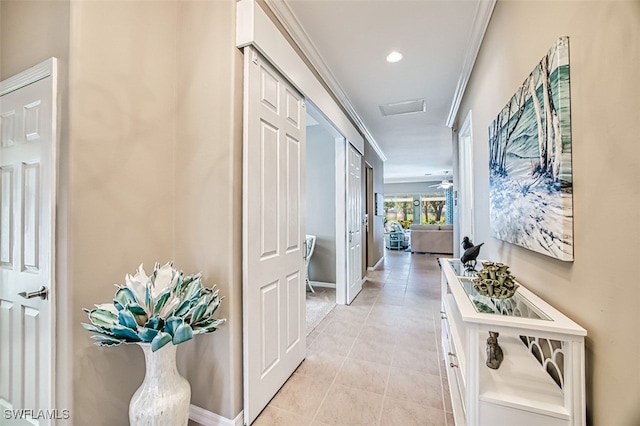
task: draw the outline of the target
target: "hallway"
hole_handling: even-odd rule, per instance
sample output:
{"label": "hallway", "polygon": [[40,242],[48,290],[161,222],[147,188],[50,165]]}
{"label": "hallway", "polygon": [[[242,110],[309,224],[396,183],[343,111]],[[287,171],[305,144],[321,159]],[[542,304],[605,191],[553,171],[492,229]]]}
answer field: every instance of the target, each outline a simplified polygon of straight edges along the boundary
{"label": "hallway", "polygon": [[454,425],[446,374],[440,357],[440,273],[436,256],[387,250],[383,267],[368,274],[362,291],[350,306],[337,305],[307,338],[308,353],[305,360],[269,404],[254,424],[258,426],[344,425],[385,426],[403,426]]}

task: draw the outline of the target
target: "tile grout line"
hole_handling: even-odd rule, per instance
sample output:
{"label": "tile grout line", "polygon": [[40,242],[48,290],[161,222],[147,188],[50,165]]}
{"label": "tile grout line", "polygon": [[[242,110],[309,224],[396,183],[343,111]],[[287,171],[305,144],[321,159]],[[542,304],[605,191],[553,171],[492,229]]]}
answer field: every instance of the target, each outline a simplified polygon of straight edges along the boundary
{"label": "tile grout line", "polygon": [[[346,354],[342,362],[329,386],[325,394],[317,408],[311,418],[311,422],[320,421],[316,419],[318,413],[322,407],[328,396],[332,388],[336,383],[337,378],[342,370],[348,358],[348,356],[356,342],[364,327],[373,307],[379,296],[378,295],[372,304],[370,309],[365,318],[363,324],[362,324],[358,333]],[[330,320],[333,321],[334,317]]]}
{"label": "tile grout line", "polygon": [[379,413],[377,424],[377,426],[381,426],[382,418],[384,411],[384,407],[387,400],[387,392],[391,375],[391,373],[393,366],[393,362],[395,358],[396,351],[398,344],[397,338],[394,343],[392,355],[389,367],[389,371],[388,371],[383,394],[382,402]]}
{"label": "tile grout line", "polygon": [[[397,335],[393,345],[392,355],[389,366],[389,371],[388,371],[383,394],[382,402],[379,413],[377,424],[377,426],[382,426],[382,418],[384,411],[384,407],[388,397],[387,393],[392,372],[394,362],[398,346]],[[407,273],[407,278],[406,278],[402,296],[403,302],[402,306],[404,306],[405,297],[408,285],[409,275],[410,269]],[[398,327],[395,328],[396,333],[400,331]]]}
{"label": "tile grout line", "polygon": [[[435,315],[440,315],[433,312],[431,312],[430,317],[432,327],[434,331],[434,336],[436,340],[436,351],[438,370],[439,385],[441,397],[441,402],[444,424],[446,426],[448,425],[448,422],[446,409],[446,405],[444,400],[445,396],[444,388],[442,378],[442,368],[441,361],[442,349],[440,346],[440,337],[437,332],[436,321]],[[436,277],[436,283],[439,281]]]}
{"label": "tile grout line", "polygon": [[[422,267],[422,259],[410,257],[410,263],[385,264],[386,268],[379,279],[371,280],[376,281],[376,285],[371,287],[374,291],[367,298],[366,302],[358,306],[368,308],[361,311],[357,316],[362,319],[354,339],[348,348],[343,359],[337,366],[336,373],[328,384],[327,390],[316,409],[310,417],[306,417],[284,408],[274,407],[284,412],[303,417],[311,423],[326,424],[317,420],[320,410],[326,405],[332,390],[338,385],[337,380],[339,376],[345,372],[346,363],[352,352],[358,339],[363,335],[363,331],[372,317],[374,307],[378,306],[383,310],[390,307],[396,309],[396,299],[389,305],[384,304],[385,295],[391,295],[394,300],[400,296],[401,302],[400,309],[411,309],[416,315],[416,321],[426,324],[430,323],[434,333],[432,339],[435,339],[436,348],[435,352],[438,368],[439,389],[441,393],[440,404],[443,416],[442,425],[450,424],[447,414],[445,401],[446,395],[444,389],[442,357],[443,352],[440,343],[441,334],[437,334],[437,315],[440,299],[439,297],[432,298],[432,294],[419,294],[425,286],[425,280],[435,278],[436,285],[440,281],[431,273],[438,270],[426,271]],[[391,328],[392,337],[394,337],[391,347],[391,355],[382,394],[369,390],[347,384],[340,384],[340,386],[380,397],[381,401],[375,426],[386,426],[383,422],[383,416],[385,412],[385,405],[389,400],[390,382],[393,372],[393,366],[400,353],[400,343],[397,337],[398,333],[407,329],[410,325],[396,320]],[[410,286],[417,290],[415,296],[421,299],[424,298],[425,303],[412,304],[406,305],[409,295]],[[331,317],[324,326],[323,324],[322,331],[316,332],[314,341],[323,334],[328,335],[327,329],[336,317]],[[432,409],[436,408],[420,403],[416,404]],[[385,286],[389,292],[385,294],[381,291]],[[363,362],[374,362],[362,358]],[[359,361],[357,357],[350,360]],[[314,377],[305,374],[301,376]],[[430,302],[439,302],[437,305]],[[375,322],[369,325],[375,326]],[[425,263],[429,260],[425,258]],[[400,270],[394,272],[396,268]],[[427,314],[423,317],[422,313]],[[419,272],[418,276],[414,275]],[[333,314],[337,313],[336,309]],[[332,352],[321,351],[327,353]]]}

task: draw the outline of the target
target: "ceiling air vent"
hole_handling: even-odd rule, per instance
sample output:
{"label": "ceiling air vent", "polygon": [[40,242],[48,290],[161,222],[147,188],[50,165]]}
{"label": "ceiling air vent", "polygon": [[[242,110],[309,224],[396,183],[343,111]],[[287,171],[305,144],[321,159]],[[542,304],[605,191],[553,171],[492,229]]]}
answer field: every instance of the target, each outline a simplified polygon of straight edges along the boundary
{"label": "ceiling air vent", "polygon": [[417,113],[426,111],[426,104],[425,99],[418,99],[414,100],[410,100],[392,103],[385,104],[379,106],[383,116],[401,115],[408,114]]}

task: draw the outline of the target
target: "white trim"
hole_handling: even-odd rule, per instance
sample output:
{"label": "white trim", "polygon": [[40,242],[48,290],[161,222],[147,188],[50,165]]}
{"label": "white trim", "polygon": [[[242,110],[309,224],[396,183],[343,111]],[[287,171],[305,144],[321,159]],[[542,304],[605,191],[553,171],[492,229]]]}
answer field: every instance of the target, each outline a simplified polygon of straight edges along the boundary
{"label": "white trim", "polygon": [[335,139],[335,194],[336,248],[336,303],[345,305],[347,297],[347,244],[346,199],[346,151],[348,141],[341,137]]}
{"label": "white trim", "polygon": [[254,0],[241,0],[237,2],[236,45],[239,48],[252,45],[311,102],[331,121],[341,134],[349,140],[360,152],[364,154],[364,140],[362,136],[330,94],[261,8]]}
{"label": "white trim", "polygon": [[370,271],[375,271],[378,267],[383,262],[384,258],[384,256],[382,256],[376,264],[372,267],[368,267],[367,270]]}
{"label": "white trim", "polygon": [[227,418],[205,409],[191,404],[189,408],[189,419],[203,426],[243,426],[243,414],[242,410],[234,419],[229,419]]}
{"label": "white trim", "polygon": [[314,281],[310,281],[310,283],[315,289],[315,287],[326,288],[336,288],[336,283],[322,282]]}
{"label": "white trim", "polygon": [[470,35],[467,51],[466,50],[462,71],[459,78],[453,100],[448,117],[446,121],[446,126],[450,128],[454,126],[455,120],[474,65],[478,54],[487,28],[497,0],[477,0],[477,6],[474,20]]}
{"label": "white trim", "polygon": [[306,32],[301,25],[299,21],[286,2],[282,0],[266,0],[267,4],[305,55],[340,102],[370,144],[383,162],[387,160],[387,158],[372,136],[364,123],[360,118],[352,103],[330,69],[326,64],[322,57]]}
{"label": "white trim", "polygon": [[34,66],[18,74],[0,82],[0,96],[1,96],[53,75],[57,64],[56,58],[51,58],[41,63]]}
{"label": "white trim", "polygon": [[[457,209],[457,223],[454,219],[454,241],[461,241],[464,236],[468,236],[473,242],[475,239],[475,231],[474,168],[473,159],[475,159],[472,126],[472,112],[470,109],[463,122],[457,135],[457,187],[458,191],[457,204],[454,209],[454,216]],[[454,256],[459,255],[461,246],[454,244]],[[464,158],[468,164],[468,169],[465,170]]]}
{"label": "white trim", "polygon": [[322,128],[325,131],[334,139],[343,138],[343,136],[330,120],[325,117],[320,109],[311,101],[307,99],[307,114],[316,121]]}

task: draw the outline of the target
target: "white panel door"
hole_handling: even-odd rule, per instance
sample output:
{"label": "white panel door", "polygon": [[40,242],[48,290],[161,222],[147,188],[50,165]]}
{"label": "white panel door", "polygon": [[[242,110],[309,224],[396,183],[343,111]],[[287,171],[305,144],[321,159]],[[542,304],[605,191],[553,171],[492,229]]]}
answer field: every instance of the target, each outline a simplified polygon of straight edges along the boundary
{"label": "white panel door", "polygon": [[[2,420],[12,424],[50,425],[50,417],[58,415],[52,412],[52,376],[53,362],[51,337],[54,325],[51,296],[48,292],[53,284],[52,277],[53,242],[52,231],[54,200],[54,149],[52,76],[50,76],[0,96],[0,407]],[[42,298],[33,293],[43,288]]]}
{"label": "white panel door", "polygon": [[304,176],[305,146],[305,122],[304,99],[275,69],[248,46],[245,51],[243,186],[243,300],[244,414],[247,425],[253,421],[303,360],[306,352],[305,325],[306,321],[304,249],[303,242],[305,238],[302,191],[305,187]]}
{"label": "white panel door", "polygon": [[347,235],[348,243],[347,266],[347,304],[352,302],[362,288],[362,190],[361,167],[362,161],[361,154],[350,144],[348,144],[347,165]]}
{"label": "white panel door", "polygon": [[[474,191],[473,178],[473,144],[471,132],[471,111],[469,113],[460,129],[458,138],[459,174],[460,178],[458,184],[459,196],[458,207],[460,226],[460,242],[467,235],[474,243],[474,200],[473,195]],[[462,250],[458,246],[456,249]]]}

